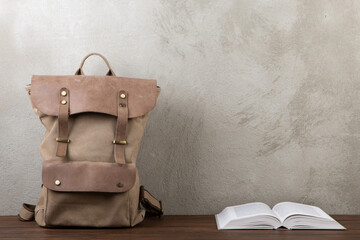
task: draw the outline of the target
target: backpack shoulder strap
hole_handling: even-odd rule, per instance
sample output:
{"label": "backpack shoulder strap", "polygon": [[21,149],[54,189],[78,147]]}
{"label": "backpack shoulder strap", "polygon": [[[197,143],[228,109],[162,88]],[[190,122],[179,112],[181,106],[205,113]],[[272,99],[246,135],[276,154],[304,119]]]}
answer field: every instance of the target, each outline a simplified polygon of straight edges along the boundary
{"label": "backpack shoulder strap", "polygon": [[162,214],[163,216],[163,209],[161,201],[157,200],[154,196],[150,194],[150,192],[145,189],[144,186],[140,186],[140,201],[141,205],[145,208],[146,212],[152,215],[157,215],[160,217]]}
{"label": "backpack shoulder strap", "polygon": [[18,217],[20,221],[33,221],[34,219],[34,217],[35,205],[34,205],[23,203],[23,204],[19,212]]}

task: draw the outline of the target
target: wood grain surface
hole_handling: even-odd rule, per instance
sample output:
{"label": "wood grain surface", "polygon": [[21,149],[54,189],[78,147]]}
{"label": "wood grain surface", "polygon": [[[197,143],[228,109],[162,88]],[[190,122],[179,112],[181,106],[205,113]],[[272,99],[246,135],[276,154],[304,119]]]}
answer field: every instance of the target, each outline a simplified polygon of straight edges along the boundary
{"label": "wood grain surface", "polygon": [[22,222],[18,220],[16,216],[4,216],[0,217],[0,240],[9,239],[13,240],[18,239],[50,239],[54,240],[67,239],[84,239],[88,240],[93,239],[142,239],[151,240],[168,239],[172,240],[181,239],[217,239],[221,240],[232,239],[236,240],[243,239],[264,239],[268,240],[277,239],[317,239],[321,240],[350,239],[360,239],[360,215],[334,215],[332,216],[348,229],[344,231],[328,230],[221,230],[217,230],[214,216],[164,216],[160,218],[152,217],[145,219],[145,221],[133,228],[110,229],[80,228],[63,228],[59,229],[43,228],[37,226],[35,222]]}

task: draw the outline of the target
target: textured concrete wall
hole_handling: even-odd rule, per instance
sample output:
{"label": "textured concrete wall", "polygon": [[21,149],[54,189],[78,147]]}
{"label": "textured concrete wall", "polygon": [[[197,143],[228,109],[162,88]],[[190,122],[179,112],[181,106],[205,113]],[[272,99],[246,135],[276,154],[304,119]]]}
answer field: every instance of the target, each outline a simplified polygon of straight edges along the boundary
{"label": "textured concrete wall", "polygon": [[[360,214],[360,78],[360,1],[227,1],[161,1],[156,0],[122,1],[26,1],[0,0],[0,121],[1,125],[0,144],[0,214],[16,214],[22,201],[35,202],[40,191],[41,179],[41,160],[38,147],[45,131],[33,112],[23,87],[30,82],[31,74],[45,74],[58,75],[73,74],[84,55],[94,51],[102,53],[108,58],[117,75],[144,78],[155,78],[163,90],[156,109],[152,112],[143,140],[138,162],[142,182],[163,201],[167,214],[214,214],[226,206],[260,200],[271,205],[281,201],[294,201],[317,205],[331,213]],[[105,66],[98,58],[89,59],[84,71],[89,74],[102,74],[106,72]]]}

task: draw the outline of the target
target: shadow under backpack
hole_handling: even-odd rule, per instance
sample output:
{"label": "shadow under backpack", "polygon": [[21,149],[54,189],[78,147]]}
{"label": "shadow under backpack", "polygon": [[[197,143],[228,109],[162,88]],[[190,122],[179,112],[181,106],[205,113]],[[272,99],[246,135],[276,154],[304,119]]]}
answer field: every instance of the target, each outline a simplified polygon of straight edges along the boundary
{"label": "shadow under backpack", "polygon": [[[162,215],[162,204],[140,185],[136,164],[136,160],[149,112],[154,108],[160,91],[155,80],[116,77],[108,62],[101,54],[91,53],[85,57],[75,75],[65,76],[33,76],[31,83],[26,88],[30,98],[34,111],[46,129],[44,137],[40,147],[40,152],[43,159],[42,172],[42,190],[37,205],[23,204],[18,216],[21,221],[30,221],[35,220],[40,227],[127,227],[134,226],[142,221],[147,213]],[[104,60],[109,69],[106,76],[85,76],[82,70],[85,60],[92,55],[98,55]]]}

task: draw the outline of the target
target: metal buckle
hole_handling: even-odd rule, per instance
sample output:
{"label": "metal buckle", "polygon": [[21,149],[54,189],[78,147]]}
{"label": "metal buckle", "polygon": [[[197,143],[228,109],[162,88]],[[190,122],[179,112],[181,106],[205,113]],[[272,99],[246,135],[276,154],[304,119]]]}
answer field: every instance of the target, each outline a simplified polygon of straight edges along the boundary
{"label": "metal buckle", "polygon": [[66,143],[70,143],[70,139],[60,138],[56,138],[56,141],[59,142]]}
{"label": "metal buckle", "polygon": [[125,140],[121,141],[115,140],[112,141],[113,144],[126,145],[127,143],[127,141]]}

